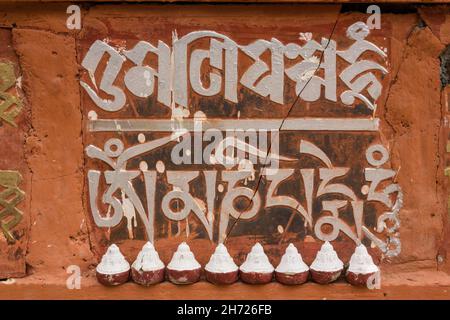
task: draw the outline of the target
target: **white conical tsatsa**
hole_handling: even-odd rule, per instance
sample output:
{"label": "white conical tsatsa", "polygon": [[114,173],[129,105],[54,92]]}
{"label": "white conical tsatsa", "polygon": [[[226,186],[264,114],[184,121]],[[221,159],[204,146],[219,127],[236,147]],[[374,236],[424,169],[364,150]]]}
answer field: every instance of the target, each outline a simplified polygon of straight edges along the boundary
{"label": "white conical tsatsa", "polygon": [[305,264],[300,254],[295,246],[291,242],[286,249],[284,256],[283,255],[279,264],[275,270],[276,272],[283,273],[294,274],[309,271],[309,267]]}
{"label": "white conical tsatsa", "polygon": [[372,258],[369,254],[365,246],[360,244],[355,251],[351,257],[349,265],[348,271],[357,274],[366,274],[375,273],[379,271],[378,267],[374,263]]}
{"label": "white conical tsatsa", "polygon": [[256,273],[270,273],[274,271],[274,267],[273,267],[264,251],[263,247],[257,242],[252,248],[250,253],[248,254],[244,263],[239,268],[242,272],[249,273],[255,272]]}
{"label": "white conical tsatsa", "polygon": [[316,271],[325,272],[334,272],[339,271],[343,269],[343,262],[339,258],[336,252],[327,240],[322,246],[320,250],[317,254],[315,259],[309,268]]}
{"label": "white conical tsatsa", "polygon": [[122,254],[119,249],[114,243],[107,249],[107,252],[103,256],[101,262],[96,266],[96,271],[102,274],[108,274],[106,275],[116,274],[124,272],[129,271],[130,267],[128,262]]}
{"label": "white conical tsatsa", "polygon": [[147,242],[139,253],[136,259],[132,265],[133,269],[140,271],[154,271],[163,269],[165,267],[163,262],[160,260],[159,255],[151,242]]}
{"label": "white conical tsatsa", "polygon": [[224,244],[219,244],[216,248],[208,263],[205,265],[205,270],[212,273],[225,273],[234,272],[238,270],[238,266],[237,266],[228,252]]}
{"label": "white conical tsatsa", "polygon": [[192,270],[198,269],[202,267],[196,260],[194,255],[191,251],[189,246],[184,242],[179,245],[170,262],[167,267],[168,269],[177,271]]}

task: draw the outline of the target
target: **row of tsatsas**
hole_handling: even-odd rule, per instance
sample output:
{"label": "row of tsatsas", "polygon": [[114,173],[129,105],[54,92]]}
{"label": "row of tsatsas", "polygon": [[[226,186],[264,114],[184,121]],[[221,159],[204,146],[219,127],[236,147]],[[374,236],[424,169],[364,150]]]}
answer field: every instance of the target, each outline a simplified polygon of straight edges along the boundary
{"label": "row of tsatsas", "polygon": [[[290,285],[297,285],[306,282],[310,276],[316,282],[322,284],[328,284],[338,279],[344,270],[344,266],[330,242],[325,241],[310,267],[306,265],[297,249],[293,244],[289,244],[278,266],[274,268],[264,251],[263,247],[258,243],[253,246],[244,263],[239,268],[235,263],[223,244],[219,244],[204,269],[206,278],[210,282],[216,284],[230,284],[235,282],[240,278],[243,282],[251,284],[262,284],[271,282],[275,278],[280,283]],[[127,282],[130,277],[130,269],[133,281],[142,285],[149,285],[161,282],[166,278],[174,284],[190,284],[200,280],[202,266],[198,263],[188,245],[184,242],[179,245],[170,262],[166,268],[151,242],[147,242],[144,246],[131,266],[114,243],[110,246],[96,269],[96,275],[99,282],[105,285],[117,285]],[[351,258],[345,275],[348,282],[357,286],[373,285],[379,270],[375,264],[364,245],[358,245]]]}

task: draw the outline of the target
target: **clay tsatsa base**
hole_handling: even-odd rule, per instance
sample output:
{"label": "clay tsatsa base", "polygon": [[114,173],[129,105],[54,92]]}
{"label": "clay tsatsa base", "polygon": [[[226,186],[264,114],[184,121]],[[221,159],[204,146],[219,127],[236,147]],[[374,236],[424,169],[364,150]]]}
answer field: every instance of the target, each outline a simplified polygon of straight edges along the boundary
{"label": "clay tsatsa base", "polygon": [[288,285],[297,285],[305,283],[308,279],[309,275],[309,271],[291,274],[278,272],[275,271],[275,277],[277,281],[283,284]]}
{"label": "clay tsatsa base", "polygon": [[318,283],[321,284],[327,284],[335,281],[338,279],[342,272],[342,270],[340,270],[332,272],[316,271],[312,269],[310,269],[311,275],[313,280]]}
{"label": "clay tsatsa base", "polygon": [[143,271],[141,270],[139,271],[133,268],[131,268],[131,275],[134,282],[144,286],[148,286],[154,284],[162,282],[164,279],[165,274],[165,270],[164,268],[159,270],[151,271]]}
{"label": "clay tsatsa base", "polygon": [[216,273],[210,272],[205,270],[206,280],[214,284],[220,285],[231,284],[237,281],[239,277],[239,272],[237,271],[225,273]]}
{"label": "clay tsatsa base", "polygon": [[170,281],[175,284],[191,284],[196,282],[199,281],[201,273],[201,268],[197,268],[199,269],[189,270],[182,270],[182,271],[167,269],[167,276],[169,280]]}
{"label": "clay tsatsa base", "polygon": [[114,286],[122,284],[128,281],[130,273],[130,271],[129,270],[124,272],[115,274],[105,274],[99,273],[97,270],[96,274],[96,277],[99,283],[100,283],[106,286]]}

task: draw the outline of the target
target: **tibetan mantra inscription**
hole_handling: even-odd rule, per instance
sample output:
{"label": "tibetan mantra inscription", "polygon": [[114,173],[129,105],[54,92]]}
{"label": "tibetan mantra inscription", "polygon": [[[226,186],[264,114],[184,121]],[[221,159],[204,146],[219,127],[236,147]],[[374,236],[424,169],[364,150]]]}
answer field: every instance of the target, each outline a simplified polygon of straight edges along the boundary
{"label": "tibetan mantra inscription", "polygon": [[139,31],[130,38],[118,32],[105,39],[97,39],[95,32],[85,35],[80,43],[81,52],[83,108],[85,114],[86,202],[90,212],[90,224],[99,244],[135,240],[149,240],[161,245],[189,240],[200,249],[223,241],[238,257],[257,240],[269,246],[275,255],[281,255],[277,248],[279,243],[292,242],[308,252],[308,245],[327,240],[353,248],[355,244],[363,243],[381,256],[394,257],[401,251],[398,215],[402,205],[401,187],[395,183],[396,169],[391,166],[389,148],[382,141],[377,106],[389,77],[389,40],[359,21],[348,21],[347,25],[336,29],[331,40],[325,32],[312,33],[298,30],[294,38],[272,33],[263,39],[220,31],[182,29],[143,33],[147,38],[138,38]]}

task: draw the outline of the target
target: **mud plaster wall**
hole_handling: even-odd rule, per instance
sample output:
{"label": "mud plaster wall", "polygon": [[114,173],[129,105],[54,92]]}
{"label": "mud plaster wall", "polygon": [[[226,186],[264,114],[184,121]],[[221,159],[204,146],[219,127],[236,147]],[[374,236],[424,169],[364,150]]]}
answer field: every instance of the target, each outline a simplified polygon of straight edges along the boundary
{"label": "mud plaster wall", "polygon": [[[20,168],[25,181],[26,200],[20,205],[24,213],[23,226],[26,230],[21,246],[21,254],[7,258],[19,261],[13,272],[0,266],[0,278],[26,276],[34,281],[56,282],[67,277],[65,269],[70,265],[79,265],[85,275],[91,275],[98,258],[91,250],[91,241],[86,222],[89,212],[83,201],[85,188],[82,135],[82,118],[76,41],[84,33],[70,32],[65,28],[67,4],[21,5],[0,4],[0,27],[11,34],[11,42],[22,78],[23,95],[27,108],[22,116],[27,125],[19,128],[23,137],[16,142],[16,150],[21,150],[26,165]],[[392,26],[390,59],[391,63],[391,83],[383,88],[385,100],[379,102],[383,137],[390,149],[393,166],[400,169],[397,178],[404,191],[404,207],[400,213],[402,249],[400,256],[392,260],[383,262],[383,268],[393,273],[407,270],[434,269],[450,270],[450,265],[446,256],[450,250],[446,182],[444,174],[446,137],[444,116],[447,103],[446,91],[441,87],[440,76],[441,69],[439,56],[450,42],[450,6],[424,7],[409,13],[386,13],[381,17],[390,21]],[[144,10],[168,10],[177,15],[212,14],[258,14],[264,17],[264,9],[272,11],[275,7],[258,7],[257,13],[241,6],[182,6],[106,5],[83,5],[83,19],[92,19],[101,14],[124,14]],[[322,10],[325,19],[337,20],[354,13],[342,11],[339,5],[317,6],[313,10]],[[289,5],[275,6],[281,12],[290,10]],[[2,136],[2,144],[9,140],[7,136]]]}

